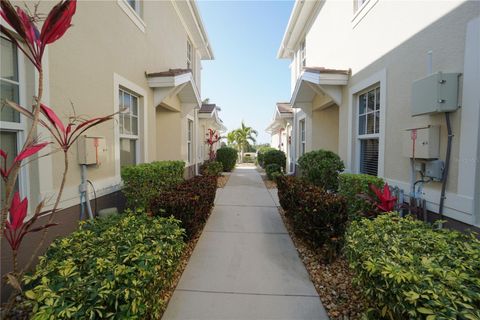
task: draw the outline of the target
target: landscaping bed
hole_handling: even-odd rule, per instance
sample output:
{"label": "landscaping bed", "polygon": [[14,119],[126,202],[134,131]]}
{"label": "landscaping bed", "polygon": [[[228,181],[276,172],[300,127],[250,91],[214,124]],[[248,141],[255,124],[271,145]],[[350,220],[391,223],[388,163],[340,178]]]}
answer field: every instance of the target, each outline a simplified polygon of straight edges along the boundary
{"label": "landscaping bed", "polygon": [[229,179],[230,175],[224,175],[226,174],[219,176],[217,179],[217,188],[224,188],[226,185]]}
{"label": "landscaping bed", "polygon": [[358,287],[353,284],[353,273],[350,269],[344,256],[340,256],[333,262],[329,264],[325,262],[326,251],[321,249],[313,250],[313,245],[301,237],[297,236],[294,231],[294,227],[291,221],[285,217],[283,209],[279,207],[279,212],[287,229],[302,260],[319,295],[323,305],[331,319],[361,319],[363,313],[366,311],[368,304]]}

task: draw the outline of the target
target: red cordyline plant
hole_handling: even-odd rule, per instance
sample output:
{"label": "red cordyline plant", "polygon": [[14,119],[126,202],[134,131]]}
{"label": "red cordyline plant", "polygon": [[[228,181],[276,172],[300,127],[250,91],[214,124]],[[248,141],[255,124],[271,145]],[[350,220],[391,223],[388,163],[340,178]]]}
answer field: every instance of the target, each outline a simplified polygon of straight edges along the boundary
{"label": "red cordyline plant", "polygon": [[372,199],[375,204],[377,208],[383,212],[390,212],[394,210],[397,199],[397,198],[392,195],[389,186],[386,182],[383,188],[379,188],[372,184],[371,183],[370,188],[374,193],[376,197],[377,198],[372,198]]}
{"label": "red cordyline plant", "polygon": [[216,153],[214,149],[214,146],[221,138],[217,131],[210,128],[208,130],[206,143],[209,145],[209,159],[211,160],[215,160],[216,156]]}
{"label": "red cordyline plant", "polygon": [[[9,24],[13,31],[2,25],[0,31],[12,40],[26,55],[38,70],[38,92],[31,110],[9,101],[5,104],[32,120],[24,145],[19,153],[13,160],[12,165],[7,166],[7,154],[0,149],[1,164],[0,171],[2,178],[5,182],[5,197],[2,204],[1,215],[0,242],[4,235],[12,250],[14,263],[13,272],[6,275],[8,282],[17,290],[21,291],[20,280],[22,275],[31,265],[45,241],[47,228],[54,225],[53,220],[54,215],[57,210],[65,185],[68,168],[68,150],[81,134],[90,128],[113,118],[114,114],[102,117],[87,119],[75,116],[69,118],[68,123],[64,124],[53,110],[42,103],[43,85],[42,59],[46,46],[60,39],[71,26],[72,18],[76,10],[76,0],[63,0],[53,7],[45,19],[41,30],[36,24],[42,20],[36,11],[32,14],[18,7],[14,8],[8,0],[0,0],[0,15]],[[46,146],[48,142],[36,143],[35,135],[38,124],[49,130],[56,144],[64,155],[64,168],[61,182],[55,201],[51,210],[42,212],[44,201],[39,202],[31,219],[27,218],[28,201],[25,197],[21,202],[19,193],[15,191],[15,187],[19,171],[23,161],[37,153]],[[43,230],[42,236],[26,265],[19,269],[16,257],[22,241],[27,233]],[[45,213],[50,213],[48,221],[44,226],[33,227],[39,216]]]}

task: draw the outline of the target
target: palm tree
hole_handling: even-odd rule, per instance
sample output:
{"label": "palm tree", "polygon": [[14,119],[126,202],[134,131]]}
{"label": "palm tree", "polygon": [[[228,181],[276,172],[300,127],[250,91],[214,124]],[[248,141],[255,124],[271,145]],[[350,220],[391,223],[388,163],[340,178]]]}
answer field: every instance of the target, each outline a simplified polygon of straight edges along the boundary
{"label": "palm tree", "polygon": [[232,147],[236,147],[236,130],[229,132],[226,137],[227,141],[227,145]]}
{"label": "palm tree", "polygon": [[250,148],[250,142],[254,144],[255,144],[256,140],[256,136],[258,135],[257,131],[255,130],[251,127],[246,126],[244,122],[242,120],[241,127],[233,132],[235,132],[235,139],[241,154],[241,160],[243,163],[243,155],[246,149]]}

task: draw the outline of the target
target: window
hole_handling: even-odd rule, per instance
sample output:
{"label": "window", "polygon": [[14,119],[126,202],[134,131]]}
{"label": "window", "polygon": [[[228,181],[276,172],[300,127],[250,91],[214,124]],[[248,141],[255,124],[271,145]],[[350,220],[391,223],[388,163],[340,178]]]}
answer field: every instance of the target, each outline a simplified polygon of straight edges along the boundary
{"label": "window", "polygon": [[187,150],[188,154],[187,156],[188,162],[189,164],[193,163],[193,120],[189,119],[188,118],[187,131]]}
{"label": "window", "polygon": [[300,45],[299,53],[300,65],[300,69],[301,69],[306,66],[306,47],[305,40],[303,40]]}
{"label": "window", "polygon": [[303,119],[299,121],[300,133],[300,156],[304,155],[306,152],[306,136],[305,123],[305,119]]}
{"label": "window", "polygon": [[186,55],[187,61],[187,69],[190,69],[194,74],[194,51],[193,46],[190,40],[187,40],[187,57]]}
{"label": "window", "polygon": [[139,0],[126,0],[126,1],[135,12],[140,16],[142,16],[142,10],[141,1]]}
{"label": "window", "polygon": [[139,97],[120,88],[119,93],[119,109],[121,112],[119,115],[120,148],[120,164],[121,166],[137,164],[138,160],[139,124]]}
{"label": "window", "polygon": [[378,173],[379,147],[380,119],[380,87],[377,86],[358,95],[358,129],[359,151],[359,165],[360,173],[368,174],[376,176]]}
{"label": "window", "polygon": [[[0,142],[1,148],[8,154],[8,161],[7,166],[10,166],[21,145],[23,137],[24,126],[21,121],[20,114],[6,105],[4,101],[9,100],[20,104],[20,89],[19,56],[17,46],[6,38],[0,36],[0,56],[1,60],[0,77]],[[2,179],[1,186],[1,196],[3,201],[4,195],[4,183]],[[17,179],[16,191],[21,190]]]}

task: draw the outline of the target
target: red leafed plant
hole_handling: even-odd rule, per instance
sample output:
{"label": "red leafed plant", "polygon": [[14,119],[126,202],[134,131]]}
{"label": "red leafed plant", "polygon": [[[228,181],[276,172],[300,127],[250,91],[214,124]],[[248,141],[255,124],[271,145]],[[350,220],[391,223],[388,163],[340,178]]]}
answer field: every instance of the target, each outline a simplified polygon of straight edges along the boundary
{"label": "red leafed plant", "polygon": [[[53,221],[54,215],[57,211],[65,185],[68,169],[68,152],[70,148],[80,135],[90,128],[113,118],[113,115],[86,119],[75,116],[69,117],[68,123],[64,124],[53,110],[42,103],[43,89],[43,78],[42,59],[46,46],[60,39],[71,26],[76,9],[76,0],[62,0],[51,9],[44,20],[37,12],[37,4],[33,13],[28,9],[24,10],[18,7],[14,8],[8,0],[0,0],[0,15],[11,28],[1,25],[0,31],[22,50],[38,71],[38,91],[35,97],[35,104],[30,108],[26,108],[11,101],[6,101],[6,105],[32,120],[23,146],[11,165],[7,165],[7,154],[0,148],[0,173],[5,184],[1,210],[0,245],[4,235],[10,245],[13,257],[13,271],[6,275],[7,281],[16,289],[7,305],[7,311],[14,303],[16,294],[22,289],[20,280],[24,272],[30,268],[45,240],[47,228],[54,225]],[[15,187],[22,162],[44,148],[49,142],[36,143],[35,133],[38,125],[45,127],[50,133],[55,143],[64,155],[64,168],[61,182],[52,208],[43,212],[44,200],[38,204],[31,218],[27,217],[28,201],[27,197],[20,201],[20,196]],[[28,261],[22,268],[18,268],[17,252],[24,237],[29,233],[42,230],[42,235]],[[50,213],[47,223],[41,226],[34,226],[40,216],[45,213]],[[37,25],[40,21],[44,21],[41,29]]]}
{"label": "red leafed plant", "polygon": [[214,149],[214,146],[221,138],[217,131],[210,128],[208,130],[206,143],[209,145],[209,159],[211,160],[215,160],[216,156],[216,153]]}
{"label": "red leafed plant", "polygon": [[383,189],[379,188],[372,184],[371,183],[370,188],[374,193],[376,197],[377,198],[372,198],[373,202],[374,202],[378,209],[384,212],[390,212],[394,210],[397,199],[396,197],[392,196],[388,183],[385,183]]}

